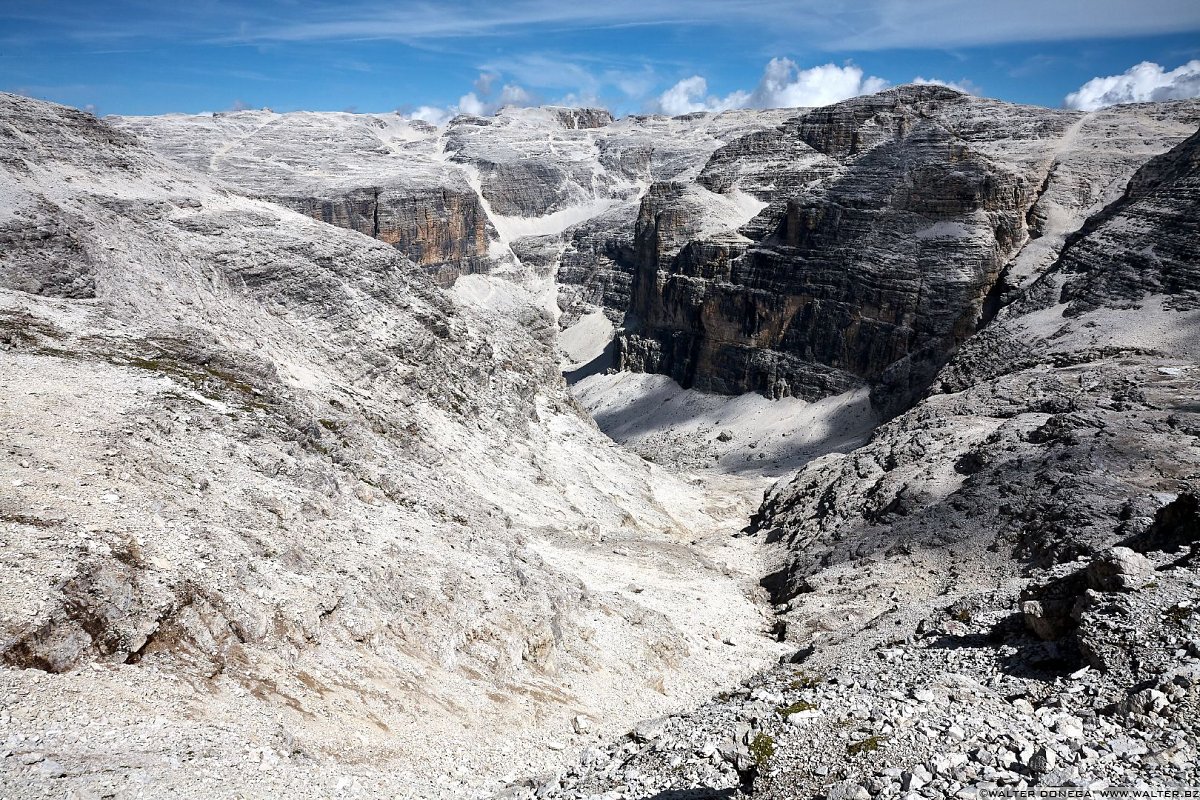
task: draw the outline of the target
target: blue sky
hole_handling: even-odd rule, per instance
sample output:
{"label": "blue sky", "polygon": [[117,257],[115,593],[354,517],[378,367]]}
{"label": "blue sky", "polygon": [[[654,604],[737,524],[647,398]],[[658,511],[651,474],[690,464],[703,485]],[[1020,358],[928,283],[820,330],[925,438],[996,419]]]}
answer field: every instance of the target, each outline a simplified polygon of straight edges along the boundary
{"label": "blue sky", "polygon": [[[138,0],[104,2],[0,0],[0,88],[109,114],[219,111],[240,106],[322,110],[401,111],[439,119],[459,110],[485,114],[504,102],[602,104],[619,113],[745,106],[812,104],[921,78],[957,83],[988,97],[1054,106],[1093,78],[1121,76],[1076,96],[1075,104],[1200,95],[1200,3],[1193,0],[1008,0],[998,4],[947,0],[605,0],[576,3],[564,0],[414,2],[265,0],[261,2]],[[1140,62],[1152,62],[1162,69],[1127,72]]]}

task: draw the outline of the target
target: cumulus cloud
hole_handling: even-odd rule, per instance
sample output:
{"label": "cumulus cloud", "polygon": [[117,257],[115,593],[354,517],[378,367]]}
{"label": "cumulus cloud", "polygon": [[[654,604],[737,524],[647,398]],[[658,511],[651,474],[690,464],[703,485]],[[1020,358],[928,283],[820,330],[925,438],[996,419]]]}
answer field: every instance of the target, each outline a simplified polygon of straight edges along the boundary
{"label": "cumulus cloud", "polygon": [[823,106],[863,94],[871,94],[887,88],[888,82],[876,76],[865,77],[862,69],[854,65],[838,66],[832,63],[801,70],[793,60],[786,58],[773,58],[765,68],[762,78],[750,98],[750,106],[757,108],[783,108],[803,106]]}
{"label": "cumulus cloud", "polygon": [[507,84],[502,87],[497,104],[502,107],[507,105],[522,106],[528,105],[533,101],[533,97],[530,92],[518,85],[512,84]]}
{"label": "cumulus cloud", "polygon": [[865,76],[862,69],[854,65],[840,66],[829,64],[803,69],[789,58],[773,58],[766,66],[758,84],[753,91],[737,90],[723,97],[708,95],[707,81],[701,76],[694,75],[677,82],[658,97],[653,105],[661,113],[676,115],[700,111],[718,111],[733,108],[782,108],[806,106],[823,106],[863,94],[870,94],[887,88],[889,82],[877,77]]}
{"label": "cumulus cloud", "polygon": [[919,85],[935,85],[949,87],[973,95],[979,95],[978,87],[971,80],[964,79],[957,81],[951,81],[935,78],[925,78],[921,76],[917,76],[910,82]]}
{"label": "cumulus cloud", "polygon": [[485,104],[474,92],[470,92],[460,97],[456,110],[460,113],[479,116],[486,114],[490,104]]}
{"label": "cumulus cloud", "polygon": [[707,81],[699,75],[694,75],[678,82],[662,93],[657,99],[654,105],[659,112],[673,116],[702,111],[716,111],[744,107],[749,99],[749,93],[738,91],[732,93],[723,98],[708,95]]}
{"label": "cumulus cloud", "polygon": [[1121,103],[1156,102],[1200,97],[1200,60],[1193,60],[1169,72],[1155,62],[1142,62],[1130,68],[1120,75],[1093,78],[1065,98],[1064,104],[1069,108],[1090,111]]}
{"label": "cumulus cloud", "polygon": [[447,108],[424,105],[419,107],[409,115],[411,119],[424,121],[439,127],[447,123],[453,116],[453,109]]}
{"label": "cumulus cloud", "polygon": [[474,84],[475,91],[486,96],[491,93],[494,83],[502,77],[498,73],[489,71],[485,71],[480,73]]}
{"label": "cumulus cloud", "polygon": [[479,74],[473,85],[474,90],[462,95],[456,104],[444,107],[425,105],[421,106],[409,114],[410,118],[425,121],[440,127],[459,114],[467,114],[477,116],[489,116],[505,106],[526,106],[536,103],[536,97],[519,84],[505,83],[497,89],[497,85],[502,76],[494,72],[486,71]]}

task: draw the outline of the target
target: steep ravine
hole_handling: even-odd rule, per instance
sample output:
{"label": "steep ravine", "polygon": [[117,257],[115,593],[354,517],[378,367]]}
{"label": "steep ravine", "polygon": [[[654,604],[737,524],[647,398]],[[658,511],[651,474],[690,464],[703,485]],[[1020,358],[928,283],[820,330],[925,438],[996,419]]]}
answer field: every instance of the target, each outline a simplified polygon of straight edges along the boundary
{"label": "steep ravine", "polygon": [[0,136],[5,144],[0,214],[0,425],[7,434],[0,470],[0,795],[120,795],[144,790],[184,797],[367,794],[450,798],[488,794],[514,773],[560,766],[579,745],[612,738],[645,714],[685,709],[727,682],[775,660],[780,646],[767,635],[757,547],[731,535],[742,525],[746,497],[701,487],[613,446],[570,399],[558,370],[554,325],[540,291],[491,275],[461,275],[449,293],[393,247],[241,193],[157,155],[132,136],[73,109],[0,94]]}
{"label": "steep ravine", "polygon": [[1196,129],[1200,107],[1194,101],[1150,107],[1128,106],[1090,115],[1000,103],[937,86],[902,87],[796,116],[768,135],[752,134],[715,152],[697,179],[708,190],[749,192],[768,204],[750,223],[706,237],[695,237],[706,210],[693,188],[677,182],[652,187],[643,199],[635,237],[637,260],[627,324],[619,339],[618,362],[622,369],[668,374],[683,386],[729,394],[756,391],[771,397],[796,396],[811,400],[865,386],[871,388],[877,410],[890,417],[920,399],[939,369],[995,306],[987,303],[1003,272],[1013,286],[1025,285],[1049,265],[1067,235],[1119,191],[1145,159],[1176,144]]}
{"label": "steep ravine", "polygon": [[923,401],[882,426],[857,450],[816,459],[772,488],[749,530],[776,554],[779,569],[767,582],[776,603],[777,632],[797,649],[792,659],[684,714],[645,722],[603,748],[586,751],[573,769],[514,786],[508,797],[613,797],[774,798],[975,797],[982,789],[1046,787],[1187,787],[1200,775],[1200,560],[1200,412],[1194,401],[1200,349],[1200,320],[1193,276],[1200,228],[1200,132],[1138,169],[1118,198],[1083,223],[1054,263],[958,350]]}

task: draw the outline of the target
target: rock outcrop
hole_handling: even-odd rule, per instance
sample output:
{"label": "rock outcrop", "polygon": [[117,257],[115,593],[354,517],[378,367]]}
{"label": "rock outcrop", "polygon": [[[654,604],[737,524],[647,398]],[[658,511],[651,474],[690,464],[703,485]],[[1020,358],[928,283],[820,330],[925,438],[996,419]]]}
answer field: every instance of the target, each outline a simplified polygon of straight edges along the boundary
{"label": "rock outcrop", "polygon": [[[1191,283],[1172,278],[1193,261],[1200,202],[1195,155],[1200,145],[1198,134],[1146,165],[1134,176],[1124,197],[1093,217],[1050,269],[980,333],[970,339],[938,376],[931,394],[911,410],[879,428],[868,445],[851,454],[819,460],[774,488],[756,518],[756,526],[787,543],[790,556],[775,588],[783,597],[802,591],[808,574],[832,564],[889,553],[909,553],[925,548],[950,548],[994,562],[1051,565],[1134,539],[1151,529],[1157,512],[1177,496],[1194,494],[1200,459],[1195,440],[1200,422],[1191,394],[1200,342]],[[1139,260],[1135,255],[1161,252],[1164,257]],[[988,552],[1011,556],[1015,561],[986,556]]]}
{"label": "rock outcrop", "polygon": [[224,180],[255,197],[279,203],[313,218],[384,241],[421,266],[443,285],[450,285],[457,276],[490,269],[489,249],[497,238],[481,202],[466,174],[438,157],[438,130],[431,125],[399,116],[334,113],[243,111],[204,115],[171,115],[156,117],[111,117],[108,122],[121,129],[134,132],[158,152],[184,165]]}
{"label": "rock outcrop", "polygon": [[[1004,278],[1027,244],[1047,232],[1051,196],[1057,198],[1054,226],[1073,213],[1077,223],[1143,162],[1144,126],[1156,127],[1155,145],[1166,150],[1193,130],[1200,110],[1194,102],[1152,109],[1129,108],[1093,115],[1010,105],[971,97],[944,87],[914,85],[804,113],[771,131],[751,134],[717,151],[696,180],[712,192],[746,191],[769,205],[749,223],[711,238],[689,238],[704,211],[679,200],[688,195],[681,187],[653,187],[643,198],[636,239],[638,260],[631,301],[632,323],[621,340],[619,359],[623,368],[667,373],[683,385],[725,393],[756,391],[775,397],[793,395],[813,399],[862,385],[873,386],[876,405],[887,414],[902,410],[918,398],[955,349],[995,312],[1008,285]],[[1116,137],[1138,141],[1134,152],[1114,159],[1107,151]],[[1058,181],[1068,181],[1075,197],[1066,211]],[[1090,187],[1079,192],[1076,171],[1087,168]]]}

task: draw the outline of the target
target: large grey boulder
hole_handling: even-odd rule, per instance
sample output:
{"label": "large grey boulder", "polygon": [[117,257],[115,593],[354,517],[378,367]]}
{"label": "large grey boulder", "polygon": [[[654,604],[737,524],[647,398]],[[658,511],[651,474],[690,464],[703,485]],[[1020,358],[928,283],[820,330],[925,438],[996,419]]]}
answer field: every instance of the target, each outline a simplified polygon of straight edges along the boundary
{"label": "large grey boulder", "polygon": [[1107,550],[1087,567],[1087,577],[1089,585],[1095,590],[1108,592],[1113,591],[1130,591],[1141,589],[1154,578],[1154,566],[1145,556],[1126,547],[1117,546]]}

